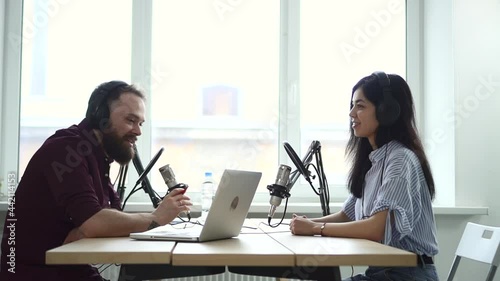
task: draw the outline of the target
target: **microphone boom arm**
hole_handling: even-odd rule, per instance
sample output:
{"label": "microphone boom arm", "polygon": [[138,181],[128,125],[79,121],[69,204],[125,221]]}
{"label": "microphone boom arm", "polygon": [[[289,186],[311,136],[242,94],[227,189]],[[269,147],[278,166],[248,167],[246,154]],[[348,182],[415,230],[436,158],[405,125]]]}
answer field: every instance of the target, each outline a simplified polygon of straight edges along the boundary
{"label": "microphone boom arm", "polygon": [[[321,146],[320,142],[315,140],[311,144],[308,150],[305,155],[301,161],[303,166],[306,167],[306,172],[309,176],[304,176],[312,187],[312,183],[309,177],[310,173],[307,168],[307,167],[311,162],[314,156],[316,160],[316,165],[319,169],[318,174],[318,178],[320,187],[318,189],[322,211],[323,216],[330,215],[329,198],[329,194],[328,187],[325,174],[323,168],[321,153]],[[289,193],[301,174],[298,166],[297,169],[290,174],[290,178],[287,185],[286,184],[286,189]],[[287,142],[285,145],[285,149],[293,150],[292,149]]]}
{"label": "microphone boom arm", "polygon": [[[310,146],[306,154],[301,161],[304,167],[307,167],[310,163],[313,157],[316,153],[319,153],[320,149],[319,141],[313,141]],[[287,189],[289,192],[300,176],[300,173],[298,169],[291,173],[290,179],[287,185]],[[306,170],[307,174],[308,173],[310,172]],[[310,178],[308,181],[310,182]]]}

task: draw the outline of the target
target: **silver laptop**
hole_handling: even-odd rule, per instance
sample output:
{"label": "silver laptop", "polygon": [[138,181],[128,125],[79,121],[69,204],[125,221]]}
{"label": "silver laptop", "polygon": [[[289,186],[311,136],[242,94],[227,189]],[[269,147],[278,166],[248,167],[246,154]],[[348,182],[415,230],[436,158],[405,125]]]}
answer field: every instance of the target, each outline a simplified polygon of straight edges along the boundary
{"label": "silver laptop", "polygon": [[218,186],[214,199],[203,226],[196,227],[188,224],[186,228],[182,229],[176,229],[180,226],[173,227],[169,225],[161,226],[148,231],[130,234],[130,238],[141,240],[156,240],[179,241],[200,242],[230,238],[238,236],[241,230],[262,175],[263,173],[247,171],[226,169],[223,174]]}

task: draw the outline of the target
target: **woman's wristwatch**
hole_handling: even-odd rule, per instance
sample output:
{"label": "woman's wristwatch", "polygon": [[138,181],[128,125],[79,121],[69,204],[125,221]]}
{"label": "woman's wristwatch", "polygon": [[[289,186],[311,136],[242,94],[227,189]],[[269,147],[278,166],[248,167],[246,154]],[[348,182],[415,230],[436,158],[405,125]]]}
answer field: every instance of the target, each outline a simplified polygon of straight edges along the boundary
{"label": "woman's wristwatch", "polygon": [[320,236],[323,236],[323,231],[325,227],[326,223],[326,222],[322,224],[320,228]]}

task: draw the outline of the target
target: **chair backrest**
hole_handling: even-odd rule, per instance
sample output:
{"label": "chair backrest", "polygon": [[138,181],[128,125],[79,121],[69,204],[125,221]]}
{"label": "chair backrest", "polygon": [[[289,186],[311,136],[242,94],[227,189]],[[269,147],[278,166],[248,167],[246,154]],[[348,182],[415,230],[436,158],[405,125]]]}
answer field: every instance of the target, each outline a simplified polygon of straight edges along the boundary
{"label": "chair backrest", "polygon": [[492,281],[500,262],[500,227],[494,227],[477,224],[469,222],[467,224],[457,249],[453,263],[448,275],[447,281],[452,281],[457,271],[458,266],[462,257],[485,263],[490,265],[489,271],[486,277],[486,281]]}
{"label": "chair backrest", "polygon": [[492,227],[468,222],[456,251],[456,255],[481,262],[493,265],[498,267],[500,263],[500,227]]}

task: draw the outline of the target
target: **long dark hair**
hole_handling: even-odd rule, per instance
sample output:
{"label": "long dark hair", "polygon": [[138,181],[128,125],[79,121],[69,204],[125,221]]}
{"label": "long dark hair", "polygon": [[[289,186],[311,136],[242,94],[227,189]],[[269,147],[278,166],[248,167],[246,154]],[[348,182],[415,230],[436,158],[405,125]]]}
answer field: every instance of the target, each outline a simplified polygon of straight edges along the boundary
{"label": "long dark hair", "polygon": [[[393,97],[400,104],[400,114],[397,120],[390,126],[378,126],[375,140],[377,147],[381,147],[392,140],[396,140],[415,153],[419,160],[426,180],[432,200],[435,194],[435,189],[434,182],[430,167],[417,131],[415,120],[415,110],[412,95],[409,86],[403,78],[394,74],[389,74],[391,92]],[[368,157],[371,151],[373,150],[367,138],[359,138],[354,135],[354,130],[350,126],[350,137],[346,149],[346,155],[352,163],[348,178],[348,190],[356,197],[361,199],[365,175],[371,167],[371,162]],[[376,76],[372,74],[363,78],[353,87],[351,99],[355,91],[360,87],[363,92],[365,97],[377,107],[383,100],[383,95],[382,88],[379,84]]]}

